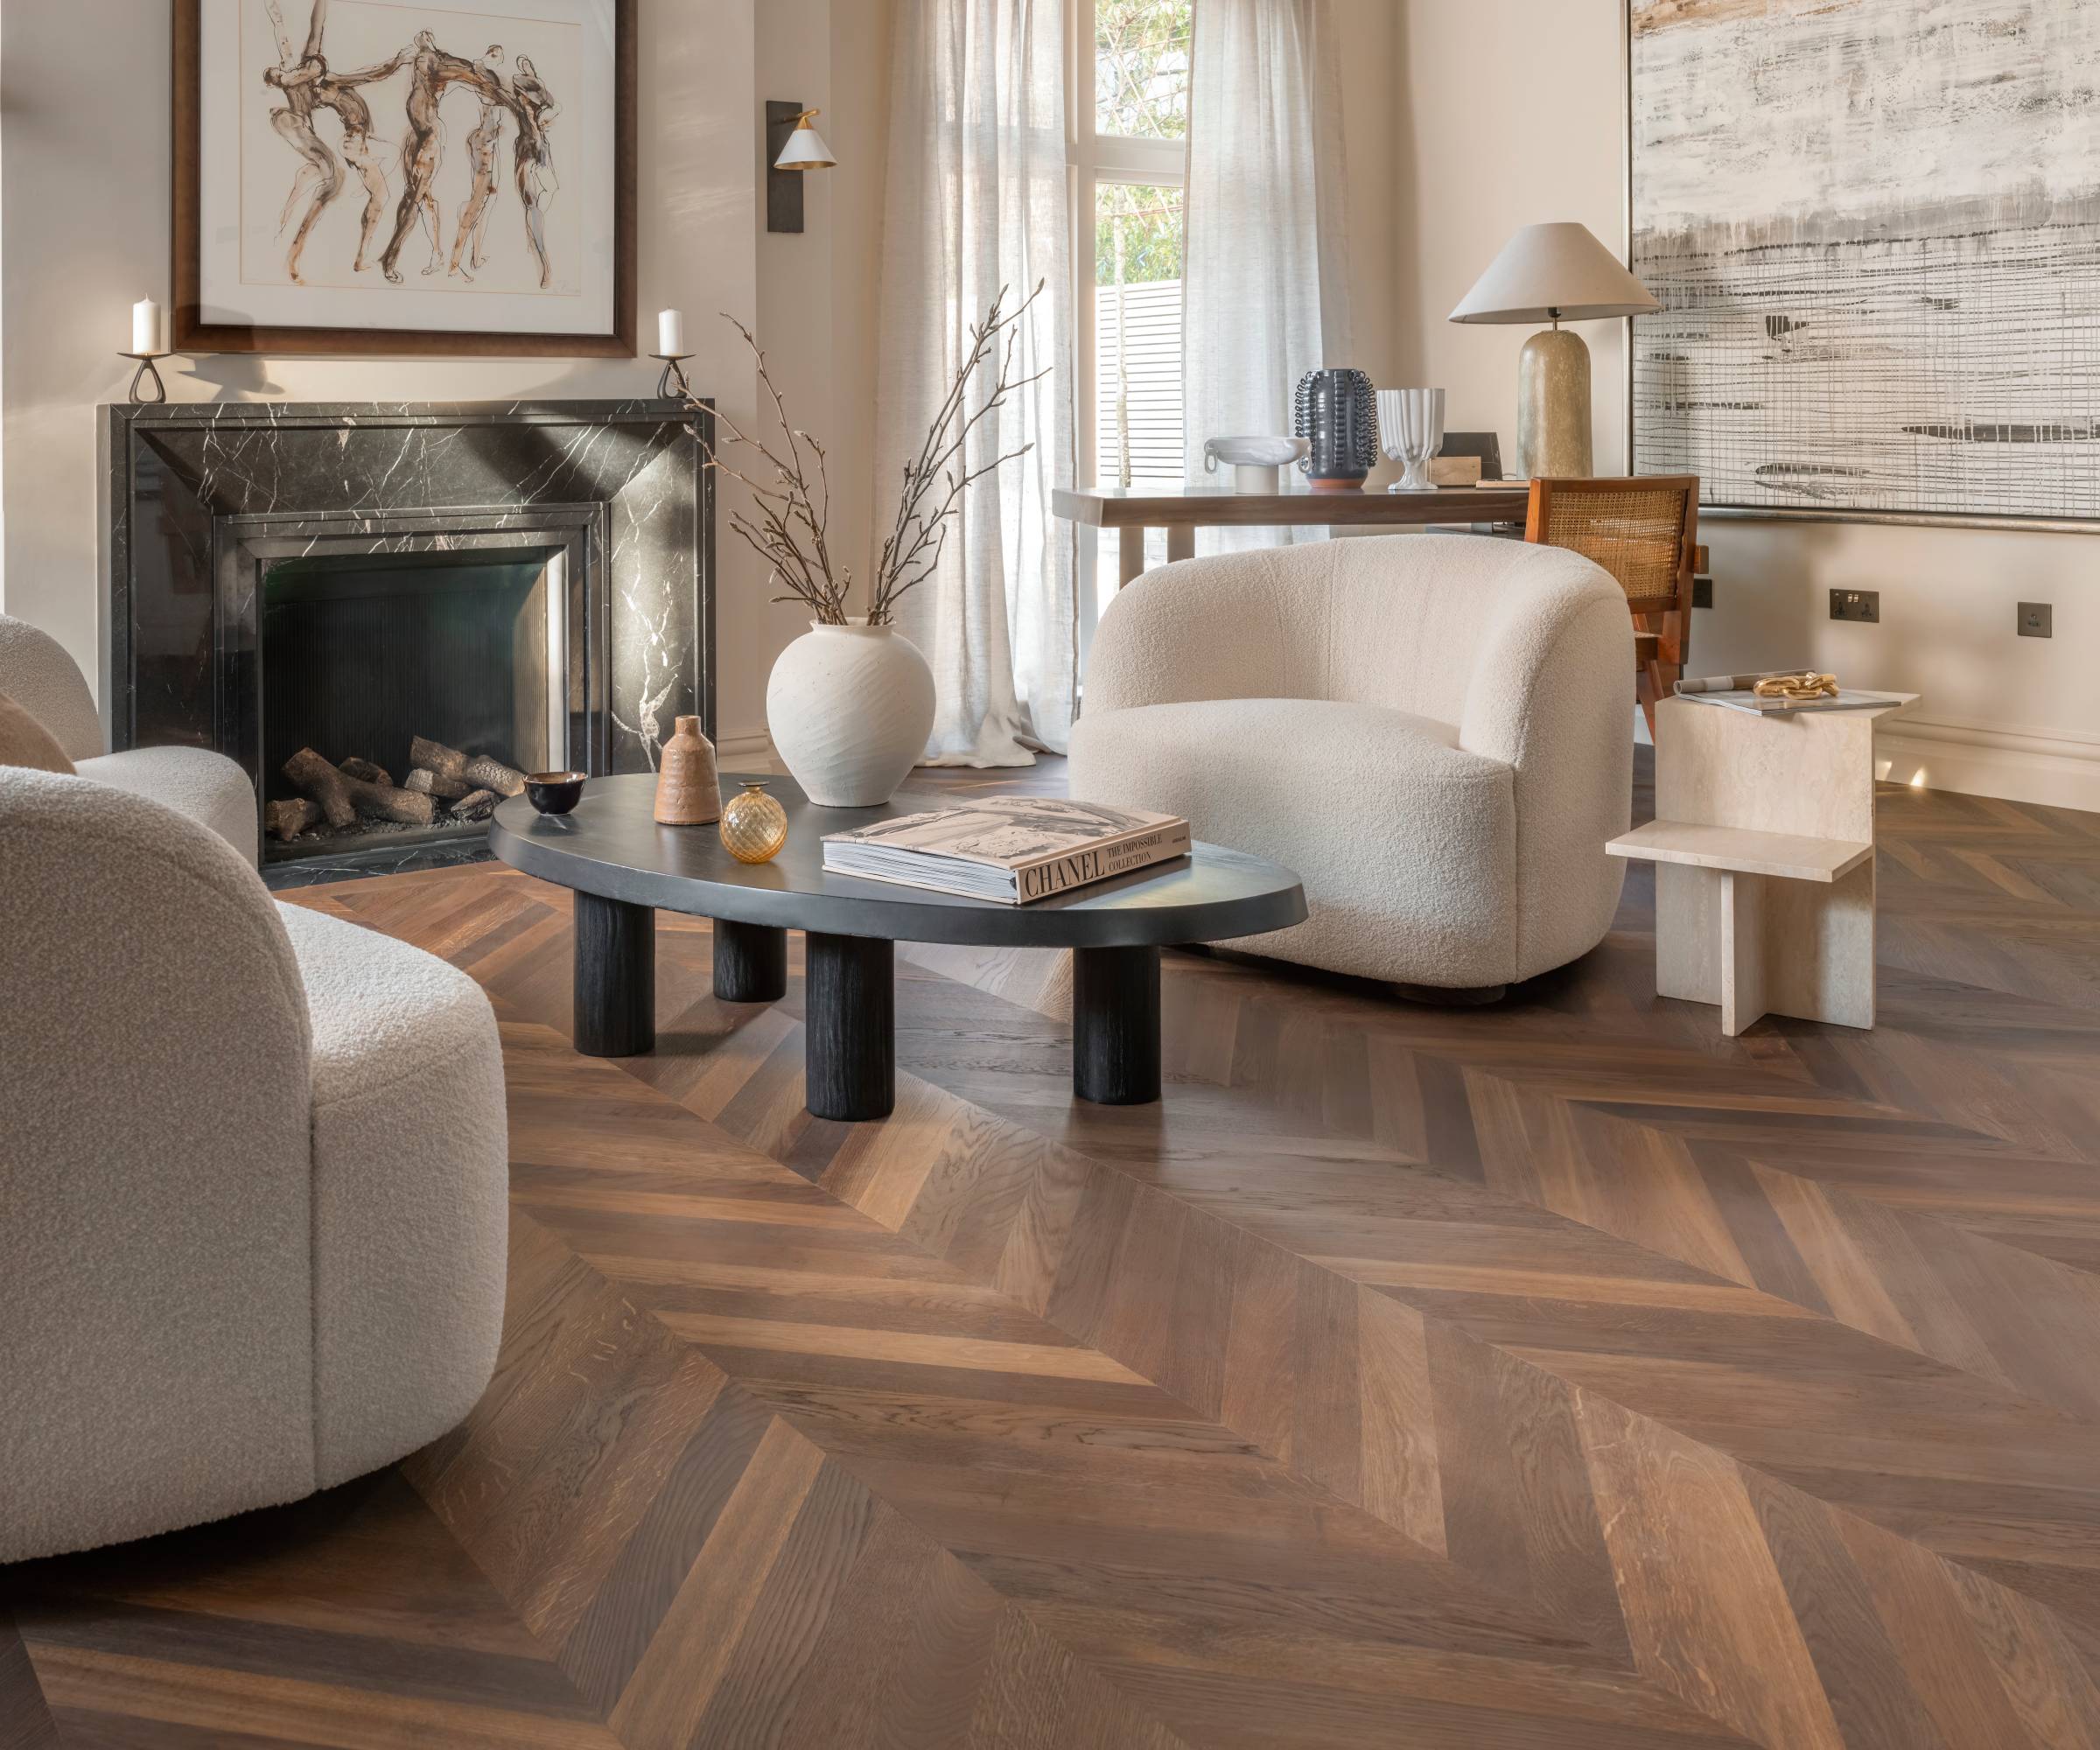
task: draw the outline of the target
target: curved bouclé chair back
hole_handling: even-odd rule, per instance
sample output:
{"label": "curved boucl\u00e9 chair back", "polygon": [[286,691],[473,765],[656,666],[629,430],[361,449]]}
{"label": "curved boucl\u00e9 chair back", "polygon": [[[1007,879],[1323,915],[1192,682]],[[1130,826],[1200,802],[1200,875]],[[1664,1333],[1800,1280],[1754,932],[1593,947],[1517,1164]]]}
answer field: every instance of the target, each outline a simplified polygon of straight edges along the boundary
{"label": "curved boucl\u00e9 chair back", "polygon": [[252,867],[206,827],[152,801],[79,777],[0,766],[0,931],[6,994],[0,1006],[0,1559],[131,1535],[304,1493],[313,1486],[308,1010],[298,963],[275,906]]}
{"label": "curved boucl\u00e9 chair back", "polygon": [[57,640],[41,630],[10,615],[0,614],[0,690],[52,733],[69,759],[77,761],[102,754],[105,746],[94,698],[78,668]]}
{"label": "curved boucl\u00e9 chair back", "polygon": [[1552,599],[1594,595],[1610,578],[1588,561],[1571,552],[1465,536],[1419,536],[1340,540],[1215,556],[1151,572],[1119,593],[1104,617],[1086,677],[1086,705],[1102,710],[1180,698],[1292,697],[1376,705],[1454,724],[1460,721],[1476,654],[1509,618],[1549,611]]}

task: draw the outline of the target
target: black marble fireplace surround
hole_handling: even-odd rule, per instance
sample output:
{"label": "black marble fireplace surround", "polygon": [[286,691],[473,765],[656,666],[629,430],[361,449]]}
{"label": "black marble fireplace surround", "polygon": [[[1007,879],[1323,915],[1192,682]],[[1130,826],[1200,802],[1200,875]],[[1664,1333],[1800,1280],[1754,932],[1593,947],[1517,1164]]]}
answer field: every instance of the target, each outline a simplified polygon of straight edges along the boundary
{"label": "black marble fireplace surround", "polygon": [[[269,639],[270,575],[382,567],[395,555],[408,584],[471,554],[487,567],[543,566],[547,636],[556,640],[540,707],[562,686],[546,722],[549,746],[569,764],[597,774],[650,769],[677,713],[697,713],[713,733],[716,695],[712,484],[702,461],[696,419],[669,402],[639,400],[463,403],[217,403],[107,406],[103,411],[108,650],[105,684],[115,747],[185,743],[217,748],[245,766],[263,797],[290,794],[265,767],[264,749],[284,738],[264,723]],[[483,854],[477,835],[421,836],[284,847],[264,839],[272,886],[461,860]],[[366,614],[346,663],[384,668],[388,653],[370,648],[402,614]],[[299,688],[312,685],[312,653],[304,652]],[[333,760],[365,750],[321,748]]]}

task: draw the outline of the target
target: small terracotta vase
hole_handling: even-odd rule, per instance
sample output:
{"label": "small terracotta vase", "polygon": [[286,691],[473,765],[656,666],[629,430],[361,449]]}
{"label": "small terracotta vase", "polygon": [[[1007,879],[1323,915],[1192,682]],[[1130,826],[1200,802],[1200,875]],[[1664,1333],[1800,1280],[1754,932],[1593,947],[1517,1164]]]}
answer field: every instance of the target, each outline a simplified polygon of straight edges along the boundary
{"label": "small terracotta vase", "polygon": [[654,820],[662,824],[690,825],[712,823],[720,818],[721,804],[714,746],[700,732],[700,719],[696,716],[676,717],[674,734],[662,747],[654,806]]}

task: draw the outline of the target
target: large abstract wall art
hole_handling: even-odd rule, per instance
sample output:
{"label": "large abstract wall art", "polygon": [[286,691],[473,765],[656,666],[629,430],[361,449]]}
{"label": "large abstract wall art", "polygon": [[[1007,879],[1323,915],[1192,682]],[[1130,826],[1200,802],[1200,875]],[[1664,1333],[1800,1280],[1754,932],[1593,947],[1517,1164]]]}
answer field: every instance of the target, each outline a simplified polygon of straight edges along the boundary
{"label": "large abstract wall art", "polygon": [[270,330],[270,350],[608,350],[621,331],[620,280],[622,183],[632,183],[631,0],[184,0],[177,13],[177,344],[232,351],[242,331]]}
{"label": "large abstract wall art", "polygon": [[1818,511],[2056,519],[2100,519],[2100,0],[1629,0],[1632,267],[1664,308],[1634,321],[1632,377],[1635,466],[1642,472],[1698,472],[1707,505]]}

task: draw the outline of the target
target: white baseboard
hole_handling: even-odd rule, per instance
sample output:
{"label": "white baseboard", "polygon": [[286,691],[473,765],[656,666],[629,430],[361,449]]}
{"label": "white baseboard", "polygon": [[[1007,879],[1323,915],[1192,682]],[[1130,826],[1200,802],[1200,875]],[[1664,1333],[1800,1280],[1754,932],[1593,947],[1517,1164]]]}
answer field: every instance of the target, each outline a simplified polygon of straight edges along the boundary
{"label": "white baseboard", "polygon": [[767,732],[760,731],[724,735],[717,740],[716,746],[718,764],[746,766],[769,767],[774,763],[774,749]]}
{"label": "white baseboard", "polygon": [[2038,804],[2100,812],[2100,736],[1906,715],[1893,719],[1876,737],[1877,775],[1891,782]]}

